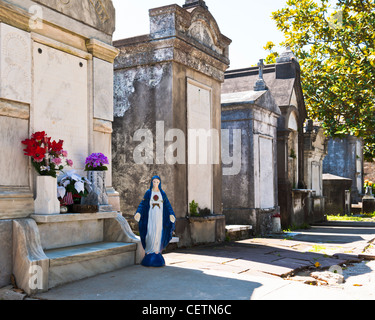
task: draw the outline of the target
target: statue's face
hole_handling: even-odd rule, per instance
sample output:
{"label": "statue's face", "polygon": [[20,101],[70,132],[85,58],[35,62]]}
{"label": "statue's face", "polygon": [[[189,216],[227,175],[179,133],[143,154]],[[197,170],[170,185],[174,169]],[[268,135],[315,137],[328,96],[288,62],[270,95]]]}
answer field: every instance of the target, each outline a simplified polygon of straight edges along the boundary
{"label": "statue's face", "polygon": [[160,180],[158,179],[154,179],[153,182],[153,188],[158,189],[160,184]]}

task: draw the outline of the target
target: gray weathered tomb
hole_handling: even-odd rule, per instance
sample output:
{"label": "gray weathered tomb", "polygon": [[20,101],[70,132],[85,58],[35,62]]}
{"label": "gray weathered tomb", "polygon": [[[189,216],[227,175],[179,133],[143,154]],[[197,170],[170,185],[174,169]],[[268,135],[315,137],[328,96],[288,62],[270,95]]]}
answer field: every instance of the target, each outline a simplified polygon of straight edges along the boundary
{"label": "gray weathered tomb", "polygon": [[[231,40],[221,34],[219,27],[203,1],[187,1],[185,6],[171,5],[150,10],[150,34],[114,42],[120,53],[115,62],[114,122],[113,145],[114,184],[121,197],[121,209],[131,221],[153,175],[159,175],[177,216],[176,232],[180,239],[180,245],[188,245],[192,243],[211,242],[224,238],[225,217],[205,218],[204,222],[186,218],[189,214],[188,204],[194,199],[202,208],[206,207],[213,213],[221,215],[221,188],[220,135],[221,123],[220,104],[221,84],[224,80],[224,73],[229,64],[228,51]],[[191,133],[199,129],[203,130],[209,146],[204,152],[196,154],[197,145],[203,142]],[[199,232],[195,232],[195,224]],[[213,135],[209,139],[210,131]]]}
{"label": "gray weathered tomb", "polygon": [[325,213],[335,215],[339,214],[342,215],[351,215],[351,195],[350,190],[352,183],[351,179],[327,173],[323,174],[323,186],[324,196],[326,200],[325,203]]}
{"label": "gray weathered tomb", "polygon": [[[307,200],[311,194],[311,190],[307,190],[304,178],[304,159],[303,126],[307,115],[301,85],[299,63],[289,48],[277,59],[276,64],[269,65],[265,65],[263,69],[263,79],[266,86],[269,90],[281,112],[277,125],[277,150],[278,204],[280,208],[281,217],[283,226],[287,227],[293,224],[300,225],[306,222],[306,215],[308,215],[309,206],[305,205]],[[236,70],[226,71],[222,94],[237,93],[252,90],[259,80],[259,67],[252,67]],[[261,83],[257,84],[261,87],[265,85]]]}
{"label": "gray weathered tomb", "polygon": [[327,153],[328,138],[325,136],[323,128],[318,125],[314,125],[313,120],[308,120],[304,129],[304,179],[306,184],[306,188],[312,191],[307,203],[311,206],[308,212],[307,222],[312,223],[324,220],[325,218],[325,198],[323,192],[323,161]]}
{"label": "gray weathered tomb", "polygon": [[351,194],[352,203],[357,203],[361,201],[361,197],[364,193],[363,187],[364,183],[364,174],[363,143],[363,139],[353,136],[348,135],[342,138],[330,138],[328,142],[328,153],[323,163],[323,173],[332,174],[338,176],[352,179]]}
{"label": "gray weathered tomb", "polygon": [[252,225],[255,234],[266,234],[272,230],[272,216],[279,212],[277,186],[277,122],[281,112],[263,78],[263,61],[259,65],[259,76],[253,88],[249,87],[247,91],[227,92],[226,83],[235,72],[227,72],[222,97],[222,129],[239,130],[240,136],[233,135],[229,149],[235,149],[235,144],[240,142],[241,152],[241,165],[238,171],[227,174],[223,171],[223,207],[227,224],[242,225]]}

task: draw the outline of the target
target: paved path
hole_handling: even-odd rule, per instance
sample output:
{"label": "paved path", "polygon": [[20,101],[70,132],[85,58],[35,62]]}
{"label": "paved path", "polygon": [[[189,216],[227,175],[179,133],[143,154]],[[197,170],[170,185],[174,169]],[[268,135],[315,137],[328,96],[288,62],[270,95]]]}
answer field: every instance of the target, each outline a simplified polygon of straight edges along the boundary
{"label": "paved path", "polygon": [[[159,269],[150,269],[139,266],[134,266],[62,286],[43,294],[38,294],[37,298],[56,300],[220,300],[279,299],[354,299],[375,299],[374,292],[368,290],[368,282],[371,282],[374,289],[375,264],[362,264],[359,273],[364,284],[360,286],[353,282],[350,289],[343,286],[337,288],[309,286],[299,282],[286,280],[282,278],[299,270],[319,264],[319,269],[358,260],[358,255],[375,237],[375,227],[358,227],[354,224],[339,226],[331,224],[327,226],[315,226],[308,230],[297,231],[288,235],[287,239],[273,238],[256,238],[230,243],[177,250],[164,255],[167,267]],[[357,290],[357,295],[353,296],[353,290]],[[351,277],[348,272],[347,278]]]}

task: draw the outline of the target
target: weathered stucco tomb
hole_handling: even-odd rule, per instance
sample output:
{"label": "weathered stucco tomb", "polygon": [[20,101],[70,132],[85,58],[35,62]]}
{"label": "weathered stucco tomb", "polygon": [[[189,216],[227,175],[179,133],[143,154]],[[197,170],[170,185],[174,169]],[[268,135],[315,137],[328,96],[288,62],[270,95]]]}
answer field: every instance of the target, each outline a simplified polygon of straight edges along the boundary
{"label": "weathered stucco tomb", "polygon": [[[232,92],[231,79],[240,77],[243,71],[239,70],[226,72],[226,80],[223,86],[222,101],[222,128],[233,132],[229,150],[235,151],[239,143],[240,153],[240,166],[238,171],[225,173],[223,169],[223,207],[227,224],[242,225],[251,225],[254,234],[265,234],[272,231],[272,216],[279,212],[277,186],[277,122],[281,112],[262,77],[263,66],[261,61],[258,81],[254,88],[247,86],[247,91]],[[234,130],[239,130],[239,136],[235,135]]]}
{"label": "weathered stucco tomb", "polygon": [[119,198],[112,186],[112,169],[110,163],[106,184],[107,190],[114,212],[103,212],[95,214],[34,215],[34,206],[36,175],[28,157],[23,154],[21,142],[37,131],[44,131],[55,140],[62,139],[77,172],[84,176],[85,158],[93,152],[102,152],[111,160],[111,143],[113,112],[113,62],[119,51],[112,46],[112,36],[115,25],[115,10],[110,0],[55,1],[51,0],[12,0],[0,2],[0,146],[1,150],[0,163],[0,287],[10,283],[10,276],[14,274],[17,285],[28,293],[47,290],[57,285],[135,263],[137,244],[137,239],[129,237],[124,231],[127,224],[116,211],[119,207]]}
{"label": "weathered stucco tomb", "polygon": [[363,143],[363,139],[352,136],[347,136],[343,138],[330,138],[328,142],[328,153],[323,163],[323,172],[325,173],[347,178],[352,180],[352,185],[350,189],[351,193],[351,199],[352,203],[357,203],[361,201],[361,197],[364,193],[363,187],[364,183],[364,174]]}
{"label": "weathered stucco tomb", "polygon": [[[268,65],[264,66],[263,75],[264,81],[281,112],[277,125],[277,160],[278,192],[278,204],[280,207],[281,219],[284,227],[292,225],[300,225],[307,221],[309,206],[306,205],[306,199],[311,195],[311,190],[307,190],[304,180],[304,158],[303,127],[306,117],[306,111],[300,78],[300,67],[298,62],[289,48],[278,59],[276,64]],[[223,93],[231,93],[248,91],[253,89],[259,77],[258,67],[239,69],[226,72],[226,78],[223,87]]]}
{"label": "weathered stucco tomb", "polygon": [[311,223],[322,221],[325,219],[325,198],[323,194],[323,161],[327,153],[328,138],[325,136],[323,128],[318,125],[314,125],[313,120],[307,120],[304,130],[304,180],[306,184],[306,188],[312,191],[308,200],[308,205],[310,205],[310,209],[308,211],[308,222]]}
{"label": "weathered stucco tomb", "polygon": [[351,179],[331,174],[323,174],[323,188],[325,200],[325,213],[335,215],[339,214],[342,215],[351,215],[351,196],[350,189],[352,185],[352,181]]}
{"label": "weathered stucco tomb", "polygon": [[203,1],[187,1],[183,8],[176,4],[150,10],[150,34],[114,42],[120,53],[115,62],[115,75],[113,144],[114,185],[121,197],[121,209],[131,222],[145,191],[149,188],[151,177],[156,174],[161,177],[163,186],[171,202],[177,216],[176,233],[180,238],[180,245],[189,245],[193,243],[213,242],[224,238],[225,220],[220,216],[195,219],[189,216],[189,203],[194,200],[203,208],[208,208],[211,213],[221,215],[221,186],[220,137],[221,121],[220,106],[221,84],[224,79],[224,72],[229,65],[228,48],[231,41],[222,34],[214,18]]}

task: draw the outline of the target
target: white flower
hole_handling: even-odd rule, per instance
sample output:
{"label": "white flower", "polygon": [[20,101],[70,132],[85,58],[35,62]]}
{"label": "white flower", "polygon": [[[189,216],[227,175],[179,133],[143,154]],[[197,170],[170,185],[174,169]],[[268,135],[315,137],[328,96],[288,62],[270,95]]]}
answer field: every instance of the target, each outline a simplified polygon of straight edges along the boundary
{"label": "white flower", "polygon": [[74,170],[72,170],[58,177],[58,189],[59,195],[61,195],[65,196],[66,191],[66,187],[73,182],[74,182],[74,187],[78,194],[79,193],[84,192],[86,188],[87,192],[91,192],[91,182],[87,179],[84,177],[79,176],[81,175],[76,174]]}
{"label": "white flower", "polygon": [[84,183],[81,181],[77,181],[74,185],[75,188],[78,193],[83,192],[84,192],[85,188],[84,187]]}
{"label": "white flower", "polygon": [[65,194],[66,194],[66,190],[65,187],[61,186],[58,186],[57,189],[58,197],[63,198],[64,198]]}

